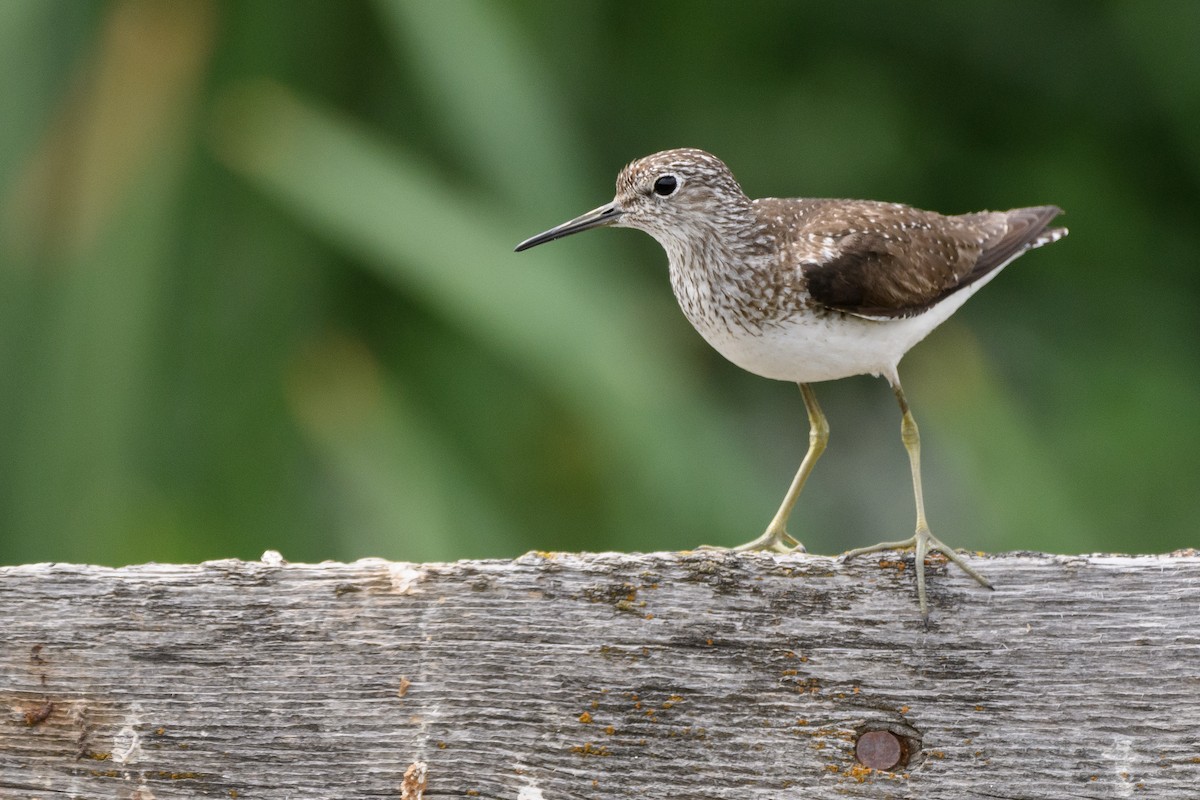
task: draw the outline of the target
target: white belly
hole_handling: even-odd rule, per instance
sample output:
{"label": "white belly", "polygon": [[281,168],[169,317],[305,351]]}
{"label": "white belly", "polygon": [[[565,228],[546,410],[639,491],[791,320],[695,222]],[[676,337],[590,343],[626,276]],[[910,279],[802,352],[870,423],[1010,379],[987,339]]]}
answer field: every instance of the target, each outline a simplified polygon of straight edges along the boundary
{"label": "white belly", "polygon": [[897,365],[906,352],[952,315],[986,280],[981,280],[947,298],[931,309],[914,317],[882,320],[866,319],[847,314],[830,313],[819,316],[801,313],[786,321],[769,325],[760,332],[750,332],[741,328],[693,323],[704,338],[727,359],[746,370],[767,378],[805,383],[837,379],[861,374],[882,375],[895,383]]}

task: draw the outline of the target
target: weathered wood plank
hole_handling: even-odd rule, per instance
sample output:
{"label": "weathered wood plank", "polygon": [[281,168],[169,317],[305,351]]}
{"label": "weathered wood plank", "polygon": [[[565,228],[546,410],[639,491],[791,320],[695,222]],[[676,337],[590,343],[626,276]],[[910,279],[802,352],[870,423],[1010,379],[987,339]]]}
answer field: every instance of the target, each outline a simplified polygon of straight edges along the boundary
{"label": "weathered wood plank", "polygon": [[[1157,557],[1003,555],[980,561],[998,591],[985,592],[958,571],[931,569],[932,618],[925,626],[916,612],[910,563],[887,559],[845,564],[827,558],[699,553],[644,555],[528,555],[517,560],[418,565],[374,561],[312,565],[227,561],[185,566],[148,565],[117,569],[58,564],[0,568],[0,796],[7,798],[399,798],[405,772],[417,761],[428,765],[426,797],[555,798],[667,797],[712,798],[1195,798],[1200,796],[1200,557],[1191,552]],[[854,739],[871,728],[909,736],[911,759],[893,772],[867,770],[855,761]],[[417,794],[418,773],[413,771],[406,796]]]}

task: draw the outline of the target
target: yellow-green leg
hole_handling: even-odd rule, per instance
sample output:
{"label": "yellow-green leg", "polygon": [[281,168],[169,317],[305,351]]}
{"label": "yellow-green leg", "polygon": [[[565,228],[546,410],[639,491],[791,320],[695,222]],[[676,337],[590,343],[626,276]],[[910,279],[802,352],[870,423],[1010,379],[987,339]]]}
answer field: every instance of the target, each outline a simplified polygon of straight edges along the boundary
{"label": "yellow-green leg", "polygon": [[931,550],[943,554],[986,588],[993,588],[987,580],[967,563],[963,557],[932,535],[925,516],[920,469],[920,442],[918,429],[898,380],[893,380],[892,386],[902,412],[902,440],[909,455],[916,505],[916,532],[910,539],[894,542],[888,542],[847,551],[842,558],[847,558],[884,550],[895,550],[911,547],[915,548],[916,573],[920,610],[922,615],[927,617],[928,613],[925,585],[925,557]]}
{"label": "yellow-green leg", "polygon": [[815,463],[826,448],[829,436],[828,423],[819,406],[812,388],[808,384],[800,383],[799,387],[805,403],[810,425],[809,448],[790,486],[780,507],[762,535],[753,540],[732,549],[739,551],[766,550],[778,552],[806,552],[802,544],[787,532],[786,525],[791,512]]}

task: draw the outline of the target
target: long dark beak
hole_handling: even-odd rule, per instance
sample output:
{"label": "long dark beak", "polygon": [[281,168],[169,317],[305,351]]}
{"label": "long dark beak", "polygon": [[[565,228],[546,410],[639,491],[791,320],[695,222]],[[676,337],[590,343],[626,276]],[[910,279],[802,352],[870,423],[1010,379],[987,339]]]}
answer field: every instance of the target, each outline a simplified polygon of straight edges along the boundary
{"label": "long dark beak", "polygon": [[623,213],[614,202],[597,208],[569,221],[528,239],[516,246],[515,252],[520,252],[535,246],[579,232],[598,227],[606,226],[614,223]]}

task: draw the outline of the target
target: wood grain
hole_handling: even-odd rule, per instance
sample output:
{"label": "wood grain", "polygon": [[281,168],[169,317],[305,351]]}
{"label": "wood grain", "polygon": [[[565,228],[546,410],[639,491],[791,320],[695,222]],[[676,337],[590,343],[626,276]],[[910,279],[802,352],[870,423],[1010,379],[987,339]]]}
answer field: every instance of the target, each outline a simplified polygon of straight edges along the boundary
{"label": "wood grain", "polygon": [[[530,554],[512,561],[402,564],[378,560],[294,566],[277,559],[113,568],[45,564],[0,568],[0,798],[364,798],[469,797],[556,800],[563,798],[1188,798],[1200,798],[1200,556],[1191,552],[1139,557],[1012,554],[975,559],[998,589],[989,593],[955,570],[930,568],[932,615],[927,625],[917,614],[910,563],[895,555],[844,564],[829,558],[707,552],[631,555]],[[855,761],[855,738],[869,730],[891,730],[910,746],[909,762],[893,771],[872,771]]]}

